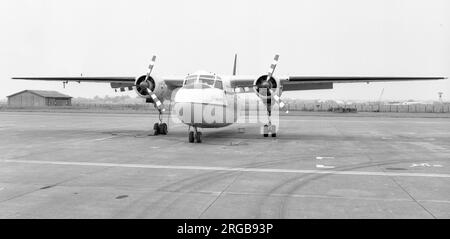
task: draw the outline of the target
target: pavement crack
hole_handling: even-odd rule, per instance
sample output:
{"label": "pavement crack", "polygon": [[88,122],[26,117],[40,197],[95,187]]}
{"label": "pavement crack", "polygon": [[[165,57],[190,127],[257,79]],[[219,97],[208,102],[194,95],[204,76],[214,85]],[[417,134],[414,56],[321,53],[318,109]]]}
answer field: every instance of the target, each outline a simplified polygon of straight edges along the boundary
{"label": "pavement crack", "polygon": [[434,218],[432,219],[437,219],[437,217],[433,214],[424,206],[409,193],[401,184],[396,181],[394,177],[390,177],[392,181],[406,193],[410,198],[424,210],[430,215]]}
{"label": "pavement crack", "polygon": [[199,216],[198,218],[200,219],[204,214],[205,212],[209,210],[214,203],[229,189],[231,185],[232,185],[236,182],[237,178],[239,178],[242,174],[244,172],[240,171],[242,172],[238,172],[236,176],[216,197],[202,212]]}
{"label": "pavement crack", "polygon": [[[411,198],[411,200],[417,204],[425,211],[434,219],[437,219],[437,217],[433,214],[424,206],[409,193],[399,182],[396,181],[394,176],[389,176],[390,179],[404,192]],[[380,166],[382,165],[377,165],[380,169],[381,171],[386,172],[386,170],[385,169]],[[370,160],[372,162],[373,160],[368,154],[367,156]]]}

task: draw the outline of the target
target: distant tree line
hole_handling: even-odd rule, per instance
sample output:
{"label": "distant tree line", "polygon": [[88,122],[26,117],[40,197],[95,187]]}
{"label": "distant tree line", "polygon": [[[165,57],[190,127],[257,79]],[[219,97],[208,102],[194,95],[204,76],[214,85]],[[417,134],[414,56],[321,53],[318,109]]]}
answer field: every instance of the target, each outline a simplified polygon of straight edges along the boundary
{"label": "distant tree line", "polygon": [[143,98],[137,97],[131,97],[127,95],[122,95],[124,96],[103,96],[105,97],[96,96],[93,98],[86,98],[80,97],[74,98],[72,99],[72,103],[77,104],[143,104],[145,103]]}

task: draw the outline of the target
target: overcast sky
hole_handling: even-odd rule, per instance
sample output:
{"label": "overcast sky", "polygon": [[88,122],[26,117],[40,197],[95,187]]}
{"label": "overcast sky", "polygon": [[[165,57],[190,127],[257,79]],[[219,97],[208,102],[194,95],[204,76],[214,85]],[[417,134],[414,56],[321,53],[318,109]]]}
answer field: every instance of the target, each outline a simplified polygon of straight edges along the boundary
{"label": "overcast sky", "polygon": [[[23,89],[57,90],[75,97],[87,97],[125,94],[114,92],[107,84],[71,83],[63,90],[62,83],[19,81],[9,80],[13,76],[78,76],[82,73],[86,76],[136,76],[144,73],[153,53],[158,56],[155,75],[183,75],[201,69],[226,74],[231,74],[234,52],[239,54],[238,74],[264,74],[276,52],[281,55],[276,75],[311,75],[342,76],[354,75],[373,76],[450,76],[450,2],[446,0],[307,0],[287,1],[203,0],[179,1],[163,0],[159,1],[67,0],[1,0],[0,5],[0,99]],[[422,100],[437,99],[438,92],[442,91],[446,100],[450,100],[450,80],[437,82],[383,83],[359,84],[335,84],[335,89],[303,92],[287,92],[285,96],[312,99],[362,99],[377,100],[384,87],[383,99],[411,99]]]}

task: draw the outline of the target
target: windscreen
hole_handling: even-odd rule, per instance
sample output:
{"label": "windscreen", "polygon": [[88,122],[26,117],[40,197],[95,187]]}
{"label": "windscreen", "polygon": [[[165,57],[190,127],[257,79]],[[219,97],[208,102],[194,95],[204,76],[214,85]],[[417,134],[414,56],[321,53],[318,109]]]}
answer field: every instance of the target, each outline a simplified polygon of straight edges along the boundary
{"label": "windscreen", "polygon": [[200,75],[199,80],[200,83],[206,84],[212,87],[213,85],[214,87],[215,76],[209,75]]}

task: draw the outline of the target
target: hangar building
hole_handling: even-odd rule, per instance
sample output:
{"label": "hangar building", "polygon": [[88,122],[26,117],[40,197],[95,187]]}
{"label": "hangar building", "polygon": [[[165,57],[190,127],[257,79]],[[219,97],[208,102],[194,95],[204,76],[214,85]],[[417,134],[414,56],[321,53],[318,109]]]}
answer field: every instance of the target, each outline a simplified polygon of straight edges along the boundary
{"label": "hangar building", "polygon": [[8,106],[19,107],[34,107],[57,106],[70,106],[72,97],[55,91],[30,90],[23,90],[25,91],[18,92],[9,96],[7,96],[8,100]]}

